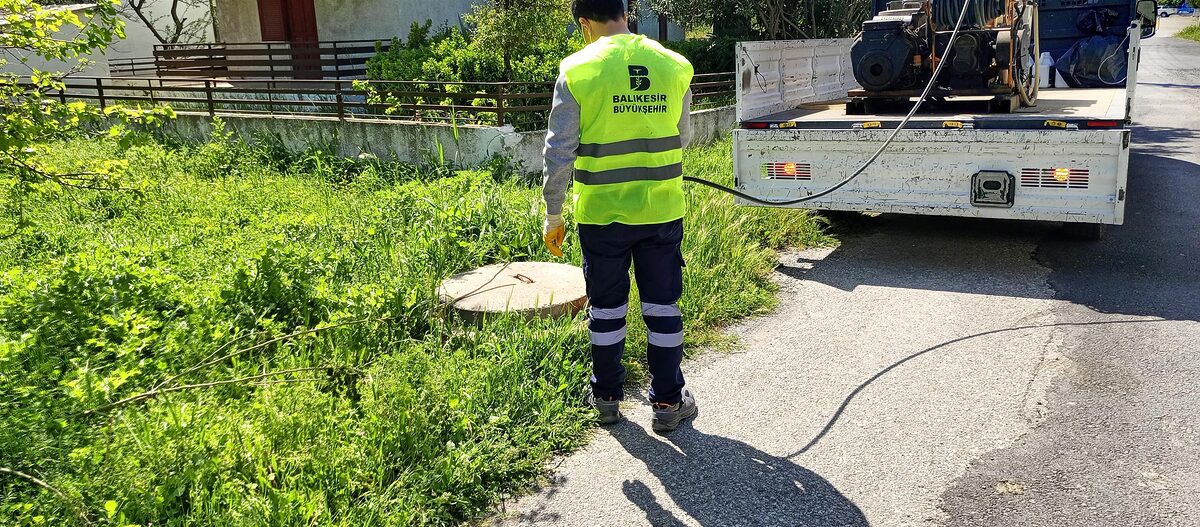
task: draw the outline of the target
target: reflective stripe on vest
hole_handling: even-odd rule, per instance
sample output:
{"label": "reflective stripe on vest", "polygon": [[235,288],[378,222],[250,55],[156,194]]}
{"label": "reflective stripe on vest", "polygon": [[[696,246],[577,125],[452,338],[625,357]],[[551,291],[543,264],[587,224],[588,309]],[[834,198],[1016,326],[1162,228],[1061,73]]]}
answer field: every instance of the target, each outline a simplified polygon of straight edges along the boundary
{"label": "reflective stripe on vest", "polygon": [[580,144],[576,155],[590,157],[607,157],[641,152],[652,153],[665,152],[682,148],[681,137],[676,135],[671,137],[652,139],[636,139],[606,144]]}
{"label": "reflective stripe on vest", "polygon": [[682,185],[682,144],[678,128],[684,96],[691,83],[693,68],[683,57],[640,35],[618,35],[601,39],[563,61],[562,70],[568,87],[581,109],[581,136],[575,164],[575,216],[578,223],[603,225],[616,222],[635,225],[663,223],[682,218],[687,210]]}
{"label": "reflective stripe on vest", "polygon": [[577,182],[587,185],[605,185],[638,181],[664,181],[682,176],[682,163],[677,163],[663,167],[645,168],[627,168],[593,172],[581,170],[576,171],[575,178]]}

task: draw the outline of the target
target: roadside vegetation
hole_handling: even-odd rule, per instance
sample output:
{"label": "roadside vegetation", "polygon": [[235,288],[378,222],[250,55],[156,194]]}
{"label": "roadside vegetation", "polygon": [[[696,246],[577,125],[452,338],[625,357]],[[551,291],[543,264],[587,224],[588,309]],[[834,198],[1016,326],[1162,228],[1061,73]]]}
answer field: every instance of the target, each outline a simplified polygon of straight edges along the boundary
{"label": "roadside vegetation", "polygon": [[[581,35],[568,31],[569,14],[568,3],[561,0],[522,0],[542,7],[503,9],[490,3],[480,3],[462,27],[434,27],[431,22],[413,24],[406,39],[396,38],[367,62],[367,78],[379,81],[422,81],[418,84],[375,84],[362,87],[372,94],[372,101],[387,104],[400,111],[405,104],[462,104],[465,100],[427,94],[488,92],[497,88],[478,83],[513,82],[504,88],[506,93],[530,94],[509,102],[509,106],[549,107],[549,96],[529,96],[549,93],[557,77],[560,61],[583,47]],[[698,74],[733,72],[735,65],[734,52],[735,40],[728,38],[705,38],[663,43],[691,60]],[[548,110],[508,114],[505,122],[523,131],[544,129]],[[422,117],[447,119],[465,118],[474,124],[497,124],[496,113],[483,111],[460,116],[447,116],[438,111],[422,110]],[[730,97],[700,101],[708,105],[733,104]],[[477,102],[482,105],[494,104],[489,97],[481,95]],[[394,94],[415,91],[427,93],[421,96]],[[468,84],[438,85],[443,82]]]}
{"label": "roadside vegetation", "polygon": [[[481,327],[463,327],[437,299],[436,285],[449,275],[493,262],[546,259],[540,240],[540,190],[535,179],[521,176],[500,160],[479,170],[455,171],[434,159],[420,166],[370,158],[344,159],[322,150],[289,153],[268,138],[248,143],[218,131],[207,145],[187,146],[138,136],[117,140],[73,138],[37,149],[37,167],[68,174],[101,161],[127,166],[118,192],[47,186],[1,212],[8,234],[0,243],[4,274],[0,282],[0,525],[239,526],[276,525],[451,525],[485,514],[499,499],[532,483],[552,455],[581,445],[591,425],[581,402],[589,369],[586,332],[580,319],[549,321],[495,320]],[[773,248],[826,243],[816,221],[800,212],[734,208],[728,197],[690,187],[685,308],[691,348],[721,343],[714,328],[772,307]],[[729,183],[729,141],[687,152],[687,172]],[[642,342],[631,342],[630,364],[637,370]],[[579,263],[577,244],[568,242],[569,260]]]}
{"label": "roadside vegetation", "polygon": [[[570,2],[563,0],[492,0],[478,3],[473,12],[466,16],[461,27],[434,27],[432,22],[414,23],[408,32],[408,39],[393,39],[390,49],[375,56],[367,64],[368,77],[376,80],[466,82],[551,82],[556,80],[560,61],[583,47],[583,40],[571,19]],[[725,73],[733,71],[735,65],[734,46],[736,39],[730,35],[705,33],[684,41],[662,42],[692,60],[697,73]]]}
{"label": "roadside vegetation", "polygon": [[1195,41],[1200,42],[1200,23],[1197,23],[1186,28],[1179,32],[1177,36],[1181,38],[1187,39]]}
{"label": "roadside vegetation", "polygon": [[[105,111],[48,96],[61,88],[65,73],[34,71],[26,86],[13,74],[0,75],[0,107],[5,108],[0,145],[0,492],[0,526],[178,526],[373,526],[452,525],[484,515],[501,498],[524,488],[543,472],[546,459],[582,444],[592,423],[581,402],[588,372],[587,333],[581,320],[496,319],[478,328],[459,323],[435,294],[439,282],[455,273],[495,262],[542,259],[539,183],[500,160],[473,170],[459,170],[433,155],[424,163],[409,164],[367,156],[346,160],[320,148],[290,153],[271,137],[246,142],[218,128],[207,143],[191,146],[137,132],[174,115],[170,108],[109,108]],[[816,220],[798,212],[734,208],[727,196],[692,188],[684,304],[692,349],[724,345],[717,328],[772,306],[775,248],[826,243]],[[0,0],[0,44],[48,58],[74,61],[122,36],[116,0],[99,1],[86,24],[70,11],[47,10],[28,0]],[[728,141],[686,153],[688,172],[719,181],[732,181]],[[629,363],[637,373],[645,336],[633,335]],[[82,31],[72,40],[53,36],[72,25]],[[509,53],[500,64],[511,73],[521,62]],[[579,264],[578,248],[569,242],[569,260]]]}
{"label": "roadside vegetation", "polygon": [[[570,2],[566,0],[488,0],[479,2],[459,27],[433,27],[432,23],[414,24],[407,39],[394,40],[389,51],[382,52],[368,63],[368,76],[375,80],[477,82],[515,81],[522,82],[547,82],[556,80],[558,62],[584,45],[571,19]],[[764,3],[758,0],[651,0],[647,6],[683,27],[688,38],[682,41],[663,41],[664,45],[682,54],[692,62],[697,73],[725,73],[734,71],[736,41],[848,37],[857,33],[862,20],[869,16],[871,3],[866,0],[785,0]],[[640,23],[642,3],[634,2],[629,16],[635,25]],[[641,26],[638,31],[658,39],[657,27]]]}

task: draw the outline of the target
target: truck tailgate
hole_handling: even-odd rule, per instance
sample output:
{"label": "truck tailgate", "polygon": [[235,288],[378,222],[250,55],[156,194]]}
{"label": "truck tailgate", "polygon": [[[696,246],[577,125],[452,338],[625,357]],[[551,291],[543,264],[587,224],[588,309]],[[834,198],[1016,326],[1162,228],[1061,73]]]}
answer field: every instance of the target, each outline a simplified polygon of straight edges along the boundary
{"label": "truck tailgate", "polygon": [[[1116,224],[1123,223],[1129,136],[1128,130],[998,130],[960,129],[952,130],[903,130],[885,154],[860,177],[832,195],[797,206],[802,208]],[[740,191],[765,199],[782,201],[811,195],[838,184],[871,156],[891,131],[869,129],[817,130],[802,129],[744,130],[734,131],[736,185]],[[1015,196],[1011,207],[978,206],[972,203],[973,176],[981,171],[1004,172],[1012,176]]]}

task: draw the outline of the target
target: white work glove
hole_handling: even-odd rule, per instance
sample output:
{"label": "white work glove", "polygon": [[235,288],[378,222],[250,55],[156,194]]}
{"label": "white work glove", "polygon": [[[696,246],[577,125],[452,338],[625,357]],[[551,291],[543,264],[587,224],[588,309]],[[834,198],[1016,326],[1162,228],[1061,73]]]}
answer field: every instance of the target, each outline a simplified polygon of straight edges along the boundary
{"label": "white work glove", "polygon": [[564,244],[566,231],[565,223],[561,214],[547,214],[544,222],[543,235],[544,243],[551,254],[557,257],[563,257],[562,245]]}

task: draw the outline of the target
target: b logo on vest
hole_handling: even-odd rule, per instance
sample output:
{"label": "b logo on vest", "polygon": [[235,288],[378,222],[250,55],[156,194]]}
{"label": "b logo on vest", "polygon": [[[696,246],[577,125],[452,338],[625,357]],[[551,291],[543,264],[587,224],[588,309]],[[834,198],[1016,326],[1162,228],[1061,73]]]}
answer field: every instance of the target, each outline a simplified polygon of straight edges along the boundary
{"label": "b logo on vest", "polygon": [[630,86],[632,91],[646,91],[650,89],[651,85],[651,81],[649,77],[649,70],[646,66],[630,65],[628,68],[630,76]]}

